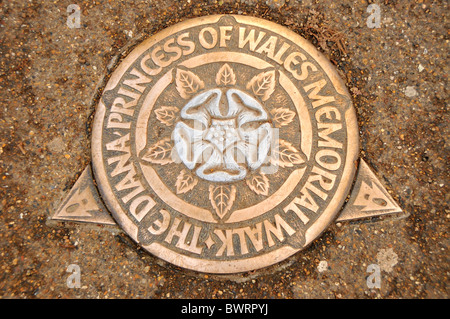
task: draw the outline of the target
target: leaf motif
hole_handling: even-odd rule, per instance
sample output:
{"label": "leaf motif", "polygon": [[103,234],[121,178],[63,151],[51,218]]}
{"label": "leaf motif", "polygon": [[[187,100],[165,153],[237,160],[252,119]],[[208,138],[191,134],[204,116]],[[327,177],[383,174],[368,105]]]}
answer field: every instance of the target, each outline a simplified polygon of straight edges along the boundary
{"label": "leaf motif", "polygon": [[221,219],[225,217],[230,210],[235,200],[236,192],[236,188],[234,185],[228,186],[220,185],[222,186],[217,186],[209,185],[209,198],[217,216]]}
{"label": "leaf motif", "polygon": [[286,108],[281,107],[279,108],[273,109],[272,108],[271,113],[273,116],[273,122],[279,127],[288,125],[292,121],[295,116],[295,112],[292,111]]}
{"label": "leaf motif", "polygon": [[279,138],[279,144],[274,150],[275,158],[271,157],[272,164],[277,165],[281,167],[292,167],[295,165],[300,165],[306,163],[306,157],[302,152],[298,150],[290,143]]}
{"label": "leaf motif", "polygon": [[155,110],[155,112],[156,116],[159,121],[164,124],[168,126],[172,126],[174,122],[176,117],[176,113],[180,110],[176,107],[170,106],[162,106]]}
{"label": "leaf motif", "polygon": [[270,70],[272,71],[263,72],[253,77],[247,85],[247,89],[249,90],[251,89],[256,96],[260,96],[262,101],[266,101],[271,95],[274,91],[275,87],[275,70]]}
{"label": "leaf motif", "polygon": [[181,69],[177,69],[176,76],[176,87],[179,93],[182,98],[187,99],[192,95],[196,93],[204,87],[204,82],[196,75],[190,71],[183,70]]}
{"label": "leaf motif", "polygon": [[164,138],[156,143],[145,151],[141,159],[149,162],[155,164],[165,165],[173,162],[171,155],[173,146],[170,141],[170,138]]}
{"label": "leaf motif", "polygon": [[232,68],[226,63],[221,67],[216,76],[216,84],[219,85],[232,85],[236,84],[236,76]]}
{"label": "leaf motif", "polygon": [[198,181],[198,179],[194,176],[185,170],[183,169],[178,176],[175,185],[177,194],[180,194],[185,193],[191,190],[197,185]]}
{"label": "leaf motif", "polygon": [[246,182],[250,189],[259,195],[263,195],[267,196],[268,194],[270,183],[269,185],[269,180],[265,174],[261,173],[258,173],[254,175],[248,180],[246,180]]}

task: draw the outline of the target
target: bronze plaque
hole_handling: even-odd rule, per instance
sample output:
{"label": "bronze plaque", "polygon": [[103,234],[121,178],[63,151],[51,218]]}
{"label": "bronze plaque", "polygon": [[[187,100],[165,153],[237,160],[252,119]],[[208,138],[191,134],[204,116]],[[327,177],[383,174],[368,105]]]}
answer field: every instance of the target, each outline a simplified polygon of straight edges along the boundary
{"label": "bronze plaque", "polygon": [[178,266],[202,272],[217,273],[243,272],[272,265],[296,253],[317,238],[336,217],[349,193],[354,176],[359,148],[356,116],[347,89],[329,61],[302,37],[281,26],[265,20],[244,16],[222,15],[192,19],[163,30],[136,47],[115,70],[104,90],[95,115],[92,145],[94,174],[101,196],[115,220],[129,236],[150,253]]}

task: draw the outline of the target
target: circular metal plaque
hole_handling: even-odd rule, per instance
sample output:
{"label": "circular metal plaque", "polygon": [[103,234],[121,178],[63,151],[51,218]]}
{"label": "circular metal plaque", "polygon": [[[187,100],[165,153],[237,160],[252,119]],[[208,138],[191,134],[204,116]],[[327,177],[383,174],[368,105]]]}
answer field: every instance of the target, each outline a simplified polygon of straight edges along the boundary
{"label": "circular metal plaque", "polygon": [[275,264],[301,250],[319,236],[335,218],[348,194],[353,179],[358,151],[357,121],[350,97],[343,83],[329,62],[305,39],[281,26],[265,20],[242,16],[223,15],[204,17],[186,21],[161,31],[135,48],[117,68],[107,84],[96,111],[92,144],[94,173],[101,195],[114,218],[127,234],[150,253],[178,266],[202,272],[219,273],[232,273],[248,271]]}

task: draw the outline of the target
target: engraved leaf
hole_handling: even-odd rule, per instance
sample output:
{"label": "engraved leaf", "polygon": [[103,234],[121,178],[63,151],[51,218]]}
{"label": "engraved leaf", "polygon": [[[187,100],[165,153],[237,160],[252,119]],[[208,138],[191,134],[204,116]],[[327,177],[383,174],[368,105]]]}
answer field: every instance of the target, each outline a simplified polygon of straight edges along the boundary
{"label": "engraved leaf", "polygon": [[232,68],[226,63],[220,69],[217,74],[216,79],[216,84],[219,85],[232,85],[236,84],[236,76]]}
{"label": "engraved leaf", "polygon": [[180,110],[176,107],[170,106],[162,106],[155,110],[155,112],[156,116],[159,121],[164,124],[168,126],[174,125],[173,124],[176,118],[176,113]]}
{"label": "engraved leaf", "polygon": [[263,195],[267,196],[268,194],[270,183],[269,185],[269,180],[265,174],[261,173],[258,173],[253,175],[250,179],[246,180],[246,182],[250,189],[259,195]]}
{"label": "engraved leaf", "polygon": [[261,97],[261,101],[266,101],[271,95],[274,92],[276,80],[275,79],[275,70],[270,70],[272,71],[263,72],[253,77],[247,85],[247,89],[249,90],[251,89],[255,95]]}
{"label": "engraved leaf", "polygon": [[198,179],[189,172],[183,169],[178,176],[175,185],[177,194],[180,194],[185,193],[191,190],[197,185],[198,181]]}
{"label": "engraved leaf", "polygon": [[171,155],[173,146],[170,141],[170,138],[164,138],[156,143],[145,151],[142,159],[151,163],[156,164],[165,165],[173,162]]}
{"label": "engraved leaf", "polygon": [[223,219],[227,214],[230,210],[235,200],[236,192],[236,188],[234,185],[228,186],[220,185],[222,186],[217,186],[209,185],[209,198],[211,202],[213,208],[215,212],[219,219]]}
{"label": "engraved leaf", "polygon": [[273,109],[272,108],[271,113],[273,116],[273,121],[278,127],[287,125],[292,121],[295,116],[295,112],[292,111],[286,108],[281,107],[279,108]]}
{"label": "engraved leaf", "polygon": [[181,69],[177,69],[176,76],[176,87],[179,93],[182,98],[187,99],[192,95],[196,93],[204,87],[204,82],[196,75],[190,71],[183,70]]}
{"label": "engraved leaf", "polygon": [[292,167],[296,165],[304,164],[306,160],[306,156],[302,152],[298,150],[290,143],[284,140],[280,139],[279,144],[274,150],[274,155],[271,159],[272,164],[277,165],[281,167]]}

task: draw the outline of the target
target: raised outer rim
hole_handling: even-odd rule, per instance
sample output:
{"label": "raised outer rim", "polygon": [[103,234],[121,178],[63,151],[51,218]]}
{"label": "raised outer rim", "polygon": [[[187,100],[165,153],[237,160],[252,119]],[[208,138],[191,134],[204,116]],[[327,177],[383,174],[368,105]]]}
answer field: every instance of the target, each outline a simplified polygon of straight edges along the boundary
{"label": "raised outer rim", "polygon": [[[143,247],[156,256],[178,266],[196,271],[212,273],[233,273],[244,272],[269,266],[287,258],[299,251],[286,246],[280,249],[264,255],[243,260],[219,261],[212,261],[202,260],[177,254],[161,245],[155,244]],[[321,234],[336,217],[342,206],[346,196],[349,192],[356,170],[354,163],[357,159],[359,150],[359,142],[358,127],[355,110],[352,105],[345,113],[347,128],[347,156],[343,171],[340,186],[334,195],[333,200],[314,224],[305,233],[306,241],[305,247]],[[131,238],[137,242],[137,228],[122,210],[108,183],[101,152],[101,146],[103,122],[105,111],[105,105],[100,101],[95,114],[92,139],[92,157],[94,174],[101,194],[107,206],[115,219],[122,228]],[[347,96],[351,100],[347,89],[344,83],[337,73],[334,67],[314,46],[301,36],[278,24],[259,18],[244,16],[232,15],[237,22],[267,28],[284,37],[288,38],[310,54],[327,74],[338,93]],[[131,63],[153,44],[178,31],[191,26],[215,23],[222,17],[227,15],[214,15],[190,19],[167,28],[150,37],[135,48],[121,63],[113,73],[104,90],[105,91],[115,87],[128,68]]]}

